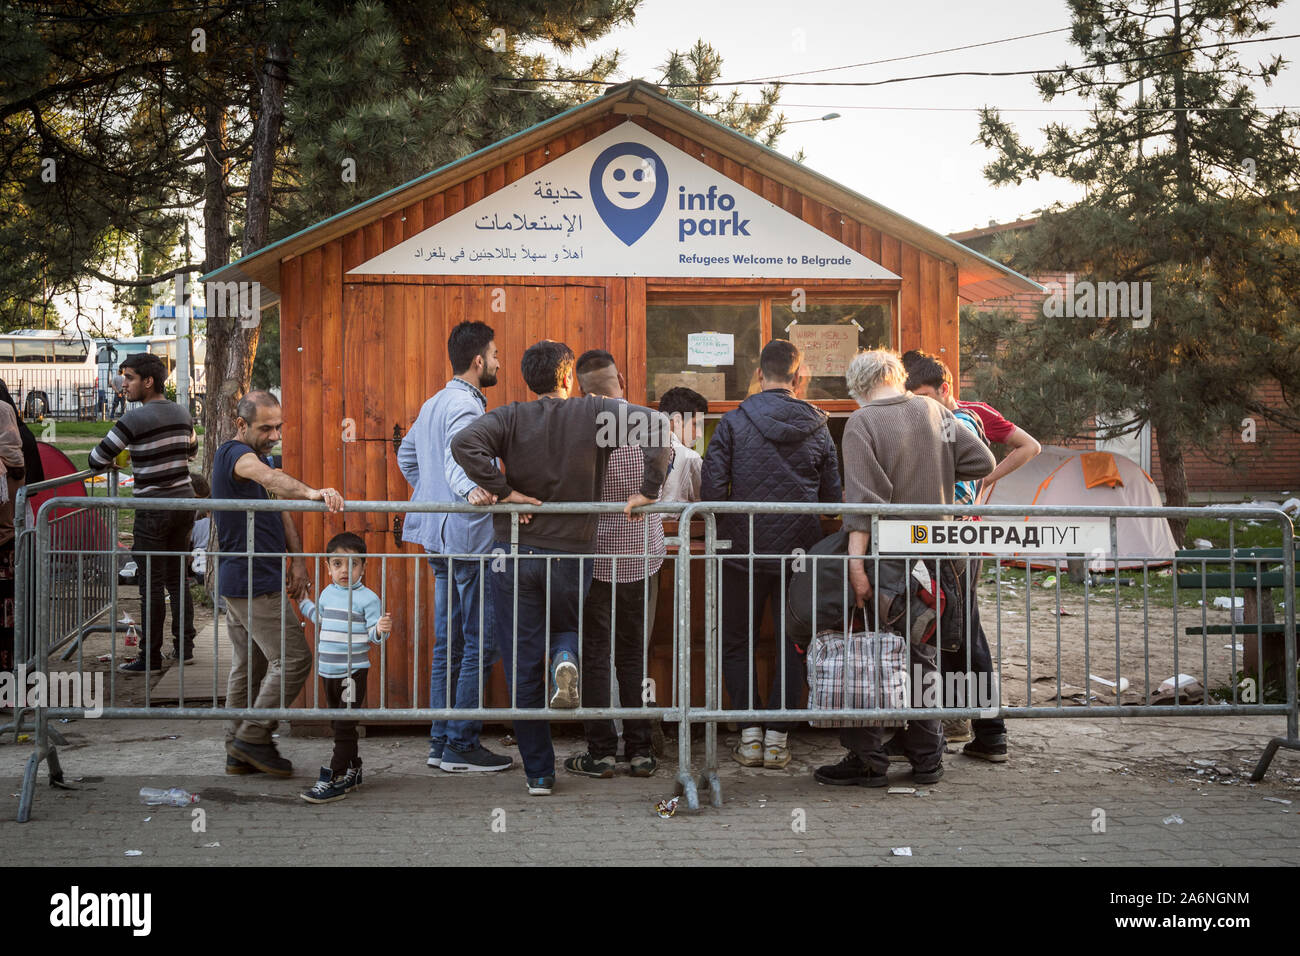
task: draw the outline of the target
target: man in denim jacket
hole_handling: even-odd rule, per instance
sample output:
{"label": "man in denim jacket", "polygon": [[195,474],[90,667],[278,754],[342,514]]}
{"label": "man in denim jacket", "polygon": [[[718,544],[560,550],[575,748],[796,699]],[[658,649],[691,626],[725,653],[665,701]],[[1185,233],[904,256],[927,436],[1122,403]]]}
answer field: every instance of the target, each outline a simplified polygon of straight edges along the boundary
{"label": "man in denim jacket", "polygon": [[[470,556],[489,552],[494,538],[490,514],[407,513],[403,526],[403,540],[420,545],[429,553],[435,579],[435,641],[432,665],[430,707],[479,707],[479,693],[500,653],[495,642],[491,601],[481,600],[481,563]],[[450,454],[451,438],[487,410],[482,390],[496,384],[499,362],[493,329],[481,321],[465,321],[453,328],[447,344],[454,378],[423,405],[414,425],[403,439],[398,452],[399,467],[413,490],[412,501],[485,504],[495,503],[495,498],[472,482]],[[486,772],[507,770],[514,759],[490,752],[480,744],[481,721],[434,720],[427,764],[447,772]]]}

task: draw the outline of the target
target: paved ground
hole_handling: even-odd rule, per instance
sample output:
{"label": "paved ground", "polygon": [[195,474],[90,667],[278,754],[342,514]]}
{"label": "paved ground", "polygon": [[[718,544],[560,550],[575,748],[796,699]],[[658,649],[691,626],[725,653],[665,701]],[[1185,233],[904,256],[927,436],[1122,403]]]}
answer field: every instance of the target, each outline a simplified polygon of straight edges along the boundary
{"label": "paved ground", "polygon": [[[806,731],[793,737],[796,760],[786,772],[743,769],[727,758],[721,770],[726,806],[661,819],[652,805],[673,793],[674,762],[667,758],[656,778],[595,781],[560,774],[554,797],[528,797],[520,769],[494,775],[452,776],[424,767],[425,741],[416,734],[374,733],[361,743],[368,782],[342,803],[316,808],[298,799],[330,746],[326,740],[282,736],[280,745],[299,770],[293,780],[223,776],[220,727],[212,722],[83,721],[57,725],[70,738],[60,757],[78,792],[38,786],[31,823],[12,823],[26,745],[0,744],[0,772],[10,804],[0,828],[0,854],[12,865],[461,864],[601,863],[642,864],[735,863],[917,865],[948,864],[1195,865],[1275,865],[1300,863],[1300,753],[1280,751],[1265,782],[1252,786],[1245,778],[1269,735],[1282,729],[1273,721],[1136,719],[1117,721],[1030,720],[1013,723],[1013,762],[998,768],[950,753],[944,780],[913,795],[820,786],[811,779],[810,767],[839,757],[834,731]],[[185,809],[139,805],[140,786],[180,786],[201,794],[202,821]],[[582,748],[571,732],[556,742],[560,756]],[[899,786],[913,786],[903,764],[896,769]],[[488,732],[486,744],[503,751],[500,734]],[[912,857],[893,856],[890,849],[908,846]]]}

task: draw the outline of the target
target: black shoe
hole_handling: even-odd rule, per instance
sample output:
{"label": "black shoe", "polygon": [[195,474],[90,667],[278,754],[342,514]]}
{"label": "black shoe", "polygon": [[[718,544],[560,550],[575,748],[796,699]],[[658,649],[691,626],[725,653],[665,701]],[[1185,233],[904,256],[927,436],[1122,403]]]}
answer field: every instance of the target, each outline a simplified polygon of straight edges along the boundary
{"label": "black shoe", "polygon": [[332,771],[328,768],[320,768],[318,780],[313,787],[300,793],[300,797],[307,802],[315,804],[323,804],[337,801],[347,797],[347,791],[342,787],[343,777],[335,779]]}
{"label": "black shoe", "polygon": [[845,786],[883,787],[888,783],[887,775],[875,772],[855,753],[851,751],[838,763],[817,768],[814,773],[814,777],[817,782],[830,785]]}
{"label": "black shoe", "polygon": [[227,753],[225,772],[228,775],[244,775],[262,773],[259,769]]}
{"label": "black shoe", "polygon": [[601,758],[595,758],[588,751],[568,758],[562,764],[568,772],[588,777],[606,779],[615,777],[615,760],[613,755]]}
{"label": "black shoe", "polygon": [[163,667],[160,661],[156,663],[149,664],[143,657],[137,657],[136,659],[119,665],[118,668],[119,673],[134,675],[159,673],[163,673]]}
{"label": "black shoe", "polygon": [[961,752],[965,756],[984,760],[994,763],[1004,763],[1008,761],[1008,752],[1005,736],[1000,736],[986,740],[976,739],[965,746]]}
{"label": "black shoe", "polygon": [[194,657],[194,650],[192,646],[186,646],[183,648],[178,645],[172,647],[169,657],[173,660],[181,660],[183,650],[183,660],[187,663],[192,662]]}
{"label": "black shoe", "polygon": [[292,776],[292,763],[280,755],[274,744],[255,744],[237,738],[226,743],[227,754],[263,772],[277,776],[286,777]]}
{"label": "black shoe", "polygon": [[939,782],[943,775],[944,771],[942,763],[938,763],[934,767],[924,770],[914,768],[912,776],[913,781],[920,784],[933,784]]}

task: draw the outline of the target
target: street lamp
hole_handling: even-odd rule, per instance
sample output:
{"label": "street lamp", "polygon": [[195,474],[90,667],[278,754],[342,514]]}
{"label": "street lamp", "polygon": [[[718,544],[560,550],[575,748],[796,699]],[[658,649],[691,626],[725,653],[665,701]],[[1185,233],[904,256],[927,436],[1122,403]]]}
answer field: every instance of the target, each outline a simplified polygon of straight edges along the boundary
{"label": "street lamp", "polygon": [[786,122],[785,125],[794,125],[799,123],[828,121],[840,118],[841,114],[835,112],[831,112],[820,117]]}

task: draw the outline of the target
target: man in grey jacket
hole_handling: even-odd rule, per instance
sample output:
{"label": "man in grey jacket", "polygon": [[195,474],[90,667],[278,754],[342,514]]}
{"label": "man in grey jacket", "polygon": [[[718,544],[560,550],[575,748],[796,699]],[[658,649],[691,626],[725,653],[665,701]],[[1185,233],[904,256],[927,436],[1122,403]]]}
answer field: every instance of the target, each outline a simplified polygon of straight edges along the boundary
{"label": "man in grey jacket", "polygon": [[[849,391],[861,406],[846,423],[843,444],[846,503],[893,504],[936,504],[936,519],[953,500],[955,482],[982,478],[994,470],[994,456],[974,433],[957,425],[952,413],[938,403],[908,394],[905,388],[906,375],[898,355],[885,349],[858,353],[845,373]],[[849,752],[838,764],[818,768],[813,775],[818,782],[834,785],[885,786],[889,761],[884,749],[885,729],[877,727],[855,727],[842,730],[840,739]],[[903,750],[912,765],[915,783],[935,784],[942,776],[943,739],[939,720],[912,720],[901,733]],[[844,527],[849,533],[848,554],[856,557],[870,553],[871,516],[852,513],[844,517]],[[873,591],[865,559],[849,560],[848,575],[856,606],[866,607]],[[912,643],[912,663],[919,667],[922,677],[937,670],[936,649],[934,643]]]}
{"label": "man in grey jacket", "polygon": [[[435,642],[433,651],[430,707],[478,707],[481,687],[500,655],[494,636],[492,602],[484,599],[481,561],[470,556],[490,551],[493,531],[491,515],[427,512],[406,514],[402,540],[422,546],[429,553],[435,579]],[[412,502],[492,504],[497,499],[471,480],[449,452],[453,437],[487,410],[482,390],[496,384],[499,364],[493,329],[481,322],[467,320],[453,328],[447,344],[454,378],[424,404],[414,425],[404,438],[397,453],[400,468],[413,489]],[[433,721],[427,765],[449,772],[487,772],[507,770],[514,759],[490,752],[480,743],[481,721]]]}

